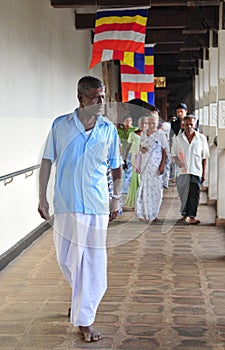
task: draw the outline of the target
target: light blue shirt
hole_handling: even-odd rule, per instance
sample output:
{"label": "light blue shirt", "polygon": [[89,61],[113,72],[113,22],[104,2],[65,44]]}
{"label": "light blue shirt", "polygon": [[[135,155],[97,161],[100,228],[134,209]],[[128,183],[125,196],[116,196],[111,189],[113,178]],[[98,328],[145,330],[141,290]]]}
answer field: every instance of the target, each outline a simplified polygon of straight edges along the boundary
{"label": "light blue shirt", "polygon": [[55,186],[54,197],[54,209],[55,213],[75,212],[90,214],[109,214],[109,196],[107,176],[107,159],[109,162],[109,166],[113,169],[120,167],[122,163],[119,147],[119,139],[117,131],[113,123],[103,116],[99,116],[94,127],[88,136],[85,131],[84,127],[77,116],[77,110],[73,113],[59,117],[54,121],[46,142],[43,158],[49,159],[56,164]]}

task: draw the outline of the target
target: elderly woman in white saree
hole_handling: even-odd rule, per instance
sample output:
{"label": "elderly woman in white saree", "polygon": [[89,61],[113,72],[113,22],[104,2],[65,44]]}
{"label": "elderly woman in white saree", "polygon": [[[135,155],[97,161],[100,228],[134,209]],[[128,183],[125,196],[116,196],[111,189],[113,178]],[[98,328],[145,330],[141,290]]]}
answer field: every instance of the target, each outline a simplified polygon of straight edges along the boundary
{"label": "elderly woman in white saree", "polygon": [[158,122],[158,117],[154,114],[148,117],[148,129],[142,133],[140,144],[142,156],[140,179],[140,185],[137,191],[136,202],[136,214],[139,219],[147,222],[150,221],[154,223],[159,221],[158,216],[162,200],[163,187],[168,188],[169,170],[170,157],[169,146],[165,133],[161,130],[157,130]]}

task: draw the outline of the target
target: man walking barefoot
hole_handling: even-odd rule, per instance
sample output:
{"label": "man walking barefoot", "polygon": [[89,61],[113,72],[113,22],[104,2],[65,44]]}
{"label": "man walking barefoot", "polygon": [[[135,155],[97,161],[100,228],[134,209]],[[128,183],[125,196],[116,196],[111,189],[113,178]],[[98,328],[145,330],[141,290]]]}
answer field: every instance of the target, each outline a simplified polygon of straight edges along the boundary
{"label": "man walking barefoot", "polygon": [[[110,212],[110,220],[115,219],[120,208],[121,167],[122,161],[120,154],[118,133],[115,127],[107,118],[103,117],[103,105],[105,94],[104,86],[100,79],[90,76],[85,76],[78,81],[78,93],[79,107],[73,113],[58,117],[54,121],[47,140],[42,159],[39,178],[39,212],[42,218],[49,220],[49,205],[46,195],[52,164],[55,163],[56,167],[54,198],[54,216],[53,235],[58,263],[63,274],[71,287],[72,294],[70,320],[75,327],[79,328],[86,342],[101,340],[102,334],[94,329],[93,326],[98,306],[107,288],[107,276],[106,235]],[[113,185],[113,194],[110,204],[107,179],[107,173],[108,163],[112,169]]]}
{"label": "man walking barefoot", "polygon": [[206,137],[202,134],[195,130],[196,120],[195,115],[188,115],[184,117],[184,132],[175,137],[172,147],[171,154],[177,165],[177,178],[176,182],[177,186],[177,190],[181,201],[181,211],[182,217],[179,221],[185,221],[193,225],[199,224],[200,220],[196,219],[197,211],[199,203],[200,193],[200,185],[205,181],[206,167],[206,160],[209,156],[209,150]]}

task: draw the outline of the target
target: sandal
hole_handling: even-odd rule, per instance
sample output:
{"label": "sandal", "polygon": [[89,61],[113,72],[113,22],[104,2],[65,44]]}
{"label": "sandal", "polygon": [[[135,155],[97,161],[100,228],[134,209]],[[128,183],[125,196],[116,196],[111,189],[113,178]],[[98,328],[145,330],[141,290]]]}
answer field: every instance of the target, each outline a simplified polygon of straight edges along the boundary
{"label": "sandal", "polygon": [[189,224],[192,225],[196,225],[200,224],[200,220],[196,219],[192,220],[194,221],[189,221]]}

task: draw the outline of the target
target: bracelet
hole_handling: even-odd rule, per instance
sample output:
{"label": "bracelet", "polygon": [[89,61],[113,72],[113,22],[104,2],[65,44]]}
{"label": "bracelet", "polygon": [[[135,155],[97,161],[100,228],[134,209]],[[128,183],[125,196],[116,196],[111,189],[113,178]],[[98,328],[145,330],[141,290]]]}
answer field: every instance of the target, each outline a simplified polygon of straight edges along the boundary
{"label": "bracelet", "polygon": [[121,197],[121,195],[112,195],[112,198],[118,199],[118,201]]}

